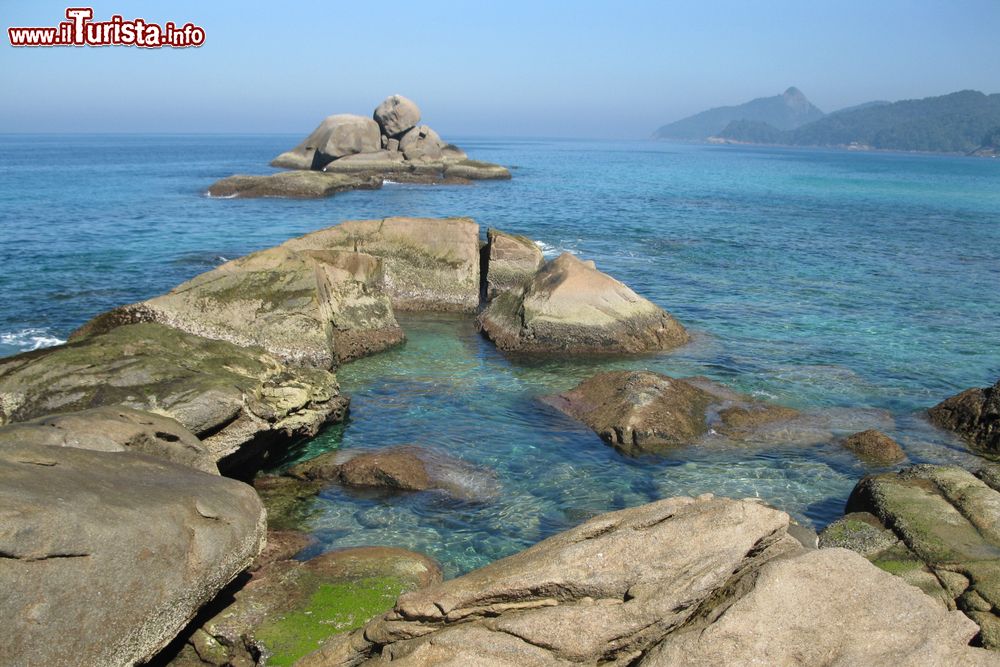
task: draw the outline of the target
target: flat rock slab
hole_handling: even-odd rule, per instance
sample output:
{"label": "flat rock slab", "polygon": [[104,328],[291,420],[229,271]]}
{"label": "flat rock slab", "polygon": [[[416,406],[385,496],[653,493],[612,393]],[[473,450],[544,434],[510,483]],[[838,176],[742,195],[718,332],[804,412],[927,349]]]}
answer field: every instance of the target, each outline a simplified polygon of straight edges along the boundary
{"label": "flat rock slab", "polygon": [[123,666],[145,661],[167,644],[208,600],[253,562],[264,542],[264,509],[252,488],[239,482],[140,454],[93,451],[71,447],[9,444],[0,447],[0,613],[5,625],[0,641],[0,654],[5,664],[58,666],[93,665]]}
{"label": "flat rock slab", "polygon": [[[393,610],[372,620],[361,629],[329,640],[320,650],[297,663],[302,667],[373,664],[386,660],[405,665],[693,664],[749,664],[762,655],[775,657],[767,664],[914,664],[912,659],[933,658],[940,664],[987,664],[988,652],[966,646],[977,628],[960,614],[940,607],[920,592],[883,573],[856,554],[836,549],[817,555],[789,535],[789,516],[752,500],[740,501],[704,496],[697,499],[675,498],[600,516],[515,555],[458,578],[401,596]],[[720,641],[702,641],[707,636],[718,636]],[[800,638],[815,638],[814,646]]]}
{"label": "flat rock slab", "polygon": [[688,334],[673,317],[610,276],[597,270],[592,262],[585,262],[568,253],[546,263],[533,277],[522,292],[507,292],[496,297],[477,319],[479,329],[503,351],[578,354],[606,353],[621,354],[668,350],[688,342]]}
{"label": "flat rock slab", "polygon": [[265,175],[235,175],[220,180],[210,185],[207,192],[210,197],[225,198],[255,198],[270,197],[311,199],[328,197],[338,193],[361,189],[377,189],[382,187],[382,177],[369,173],[306,171],[292,171]]}
{"label": "flat rock slab", "polygon": [[105,406],[123,406],[169,416],[199,437],[221,469],[233,467],[273,446],[298,437],[315,435],[326,422],[343,419],[349,399],[341,395],[334,375],[326,371],[288,366],[259,348],[243,348],[224,341],[213,341],[155,323],[127,325],[68,344],[0,359],[0,424],[25,421],[53,414]]}
{"label": "flat rock slab", "polygon": [[198,438],[174,419],[151,413],[118,406],[109,406],[37,419],[0,428],[0,448],[10,445],[34,445],[71,447],[108,452],[132,452],[150,455],[212,474],[219,474],[215,459]]}
{"label": "flat rock slab", "polygon": [[360,252],[380,258],[384,267],[383,291],[389,296],[393,308],[399,311],[475,312],[479,304],[480,282],[479,225],[471,218],[421,218],[391,217],[386,219],[345,221],[338,225],[286,242],[283,247],[293,250],[343,250]]}
{"label": "flat rock slab", "polygon": [[388,297],[380,290],[385,278],[381,259],[355,251],[329,250],[298,251],[278,246],[230,261],[181,285],[162,296],[117,308],[93,319],[71,335],[71,341],[106,331],[126,323],[156,322],[203,337],[229,342],[242,347],[261,347],[286,362],[325,369],[396,345],[406,339],[394,316]]}
{"label": "flat rock slab", "polygon": [[[995,610],[1000,609],[1000,493],[966,470],[952,466],[917,465],[898,472],[865,477],[856,487],[848,500],[848,512],[865,512],[878,518],[882,528],[892,531],[899,543],[888,543],[885,549],[864,551],[865,556],[887,571],[897,574],[940,600],[949,608],[963,610],[983,628],[980,639],[985,646],[1000,650],[1000,619]],[[844,525],[838,529],[840,533],[857,533],[865,527]]]}

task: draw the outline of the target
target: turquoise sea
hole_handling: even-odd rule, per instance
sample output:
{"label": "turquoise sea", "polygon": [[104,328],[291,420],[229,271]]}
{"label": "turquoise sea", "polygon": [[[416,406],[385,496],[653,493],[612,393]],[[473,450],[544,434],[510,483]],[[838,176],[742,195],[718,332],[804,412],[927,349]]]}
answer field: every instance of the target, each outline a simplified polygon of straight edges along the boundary
{"label": "turquoise sea", "polygon": [[[298,141],[297,136],[50,136],[0,135],[0,356],[57,343],[92,315],[157,294],[225,260],[349,218],[461,215],[535,239],[550,254],[576,252],[670,311],[695,334],[695,342],[671,354],[627,359],[510,363],[476,334],[471,317],[401,317],[410,341],[403,348],[342,367],[337,376],[353,400],[350,420],[293,449],[290,460],[335,448],[372,449],[406,442],[428,446],[475,464],[479,502],[457,501],[434,493],[388,496],[327,490],[305,511],[322,548],[387,543],[417,549],[438,558],[451,576],[507,555],[597,513],[674,495],[704,493],[761,497],[818,529],[837,517],[857,478],[874,470],[841,451],[834,440],[847,431],[876,425],[899,439],[912,461],[974,462],[964,445],[927,425],[919,411],[963,388],[992,384],[1000,375],[1000,160],[904,154],[608,142],[454,139],[474,157],[513,166],[513,181],[465,186],[395,186],[315,201],[209,199],[203,194],[210,182],[233,173],[262,173],[271,157]],[[792,433],[765,446],[734,448],[694,446],[660,457],[629,459],[614,452],[589,431],[538,402],[537,396],[565,389],[604,367],[643,367],[675,375],[706,375],[746,393],[799,408],[815,418],[816,433]]]}

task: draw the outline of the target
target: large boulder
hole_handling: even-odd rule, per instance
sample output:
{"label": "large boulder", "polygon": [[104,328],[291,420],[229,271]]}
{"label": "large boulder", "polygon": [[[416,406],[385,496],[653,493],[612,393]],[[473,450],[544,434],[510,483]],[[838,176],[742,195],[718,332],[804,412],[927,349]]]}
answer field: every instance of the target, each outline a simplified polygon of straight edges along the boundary
{"label": "large boulder", "polygon": [[136,453],[88,451],[80,448],[9,444],[0,448],[0,617],[5,621],[0,646],[3,664],[53,667],[77,665],[128,666],[148,660],[169,642],[215,594],[252,563],[263,545],[265,512],[252,488],[239,482]]}
{"label": "large boulder", "polygon": [[354,154],[375,152],[381,150],[381,133],[378,123],[373,119],[350,114],[336,114],[328,117],[302,142],[294,148],[280,155],[271,162],[271,166],[293,169],[321,169],[329,162],[341,157]]}
{"label": "large boulder", "polygon": [[399,150],[403,153],[407,160],[432,162],[441,160],[446,144],[435,131],[426,125],[421,125],[413,128],[400,138]]}
{"label": "large boulder", "polygon": [[502,292],[518,292],[524,289],[545,262],[541,249],[530,239],[491,228],[487,231],[487,246],[483,249],[487,259],[486,298],[490,301]]}
{"label": "large boulder", "polygon": [[397,94],[389,97],[379,104],[374,112],[373,117],[387,137],[397,137],[414,127],[420,122],[421,116],[420,109],[412,100]]}
{"label": "large boulder", "polygon": [[172,417],[200,438],[223,473],[267,452],[270,447],[287,443],[299,437],[315,435],[326,422],[343,419],[349,400],[340,394],[335,376],[327,371],[289,366],[260,348],[243,348],[224,341],[211,340],[158,324],[144,323],[124,326],[60,346],[0,359],[0,424],[25,421],[53,414],[106,406],[124,406]]}
{"label": "large boulder", "polygon": [[737,441],[755,440],[761,428],[796,419],[800,413],[792,409],[757,401],[751,397],[738,394],[704,378],[675,378],[648,371],[615,371],[600,373],[583,381],[576,387],[560,394],[541,398],[543,402],[584,423],[615,448],[629,455],[660,452],[674,447],[692,444],[710,432]]}
{"label": "large boulder", "polygon": [[977,630],[963,615],[938,607],[933,601],[848,551],[817,552],[806,548],[789,535],[790,517],[752,500],[740,501],[704,496],[697,499],[675,498],[600,516],[516,554],[458,578],[401,596],[394,608],[352,633],[329,639],[320,650],[300,661],[300,667],[371,664],[389,660],[404,665],[557,665],[561,664],[674,665],[747,664],[768,655],[767,664],[914,664],[924,661],[959,664],[987,664],[989,655],[966,644]]}
{"label": "large boulder", "polygon": [[1000,380],[992,387],[970,389],[943,401],[928,411],[931,421],[937,425],[961,435],[978,448],[994,453],[1000,453]]}
{"label": "large boulder", "polygon": [[104,332],[123,323],[156,322],[207,338],[226,341],[243,347],[258,346],[289,363],[325,368],[376,352],[404,341],[404,334],[396,322],[387,296],[381,290],[384,269],[380,259],[359,252],[334,250],[298,251],[279,246],[226,263],[179,286],[162,296],[116,309],[95,318],[73,334],[72,339]]}
{"label": "large boulder", "polygon": [[421,554],[393,547],[360,547],[326,553],[304,562],[286,560],[273,562],[256,571],[245,586],[210,607],[207,620],[198,628],[188,633],[186,644],[171,664],[176,667],[264,664],[253,657],[263,657],[268,665],[290,665],[297,659],[315,650],[323,639],[360,627],[373,617],[390,609],[400,594],[416,590],[441,581],[441,570],[433,560]]}
{"label": "large boulder", "polygon": [[[877,537],[880,548],[867,547],[858,550],[878,566],[921,588],[950,609],[961,609],[981,627],[980,641],[989,648],[1000,649],[1000,575],[1000,492],[966,470],[952,466],[917,465],[898,472],[869,476],[860,481],[850,496],[846,509],[854,516],[874,516],[878,521],[874,528],[893,533],[896,540],[887,539],[884,533]],[[833,532],[841,545],[855,548],[852,543],[870,545],[874,537],[869,522],[855,521],[853,525],[846,521],[835,525],[823,533]]]}
{"label": "large boulder", "polygon": [[361,252],[381,258],[384,268],[383,289],[391,300],[393,308],[400,311],[442,311],[475,312],[478,307],[480,287],[479,225],[471,218],[423,218],[391,217],[386,219],[346,221],[338,225],[286,242],[284,247],[294,250],[345,250]]}
{"label": "large boulder", "polygon": [[566,252],[541,267],[522,293],[504,293],[494,299],[477,320],[479,329],[503,351],[518,352],[557,352],[571,354],[600,353],[634,353],[671,349],[689,341],[687,332],[670,314],[638,295],[622,283],[596,269],[592,262],[585,262]]}
{"label": "large boulder", "polygon": [[119,406],[109,406],[46,417],[0,427],[0,448],[11,445],[63,446],[106,452],[132,452],[145,454],[214,474],[218,474],[216,462],[210,451],[187,429],[172,418]]}
{"label": "large boulder", "polygon": [[220,180],[209,186],[207,193],[210,197],[225,198],[263,198],[272,197],[308,199],[328,197],[341,192],[360,189],[377,189],[381,187],[383,180],[380,176],[369,173],[367,168],[364,173],[331,173],[316,171],[303,171],[283,172],[266,175],[235,175]]}

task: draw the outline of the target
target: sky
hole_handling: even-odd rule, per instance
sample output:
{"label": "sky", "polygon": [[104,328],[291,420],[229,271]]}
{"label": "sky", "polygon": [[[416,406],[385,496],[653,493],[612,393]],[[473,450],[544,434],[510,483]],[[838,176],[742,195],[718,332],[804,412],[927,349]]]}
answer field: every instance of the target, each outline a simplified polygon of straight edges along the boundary
{"label": "sky", "polygon": [[368,2],[333,0],[234,2],[226,0],[94,1],[95,20],[106,20],[114,14],[156,22],[194,23],[206,29],[206,43],[198,49],[144,49],[129,47],[12,48],[5,33],[9,26],[52,26],[65,19],[66,0],[0,0],[0,132],[308,133],[324,116],[335,113],[369,114],[384,97],[397,92],[418,102],[425,122],[445,136],[548,137],[642,139],[659,126],[707,108],[777,94],[794,84],[825,112],[868,101],[916,98],[969,89],[1000,93],[1000,0],[684,1],[479,1]]}

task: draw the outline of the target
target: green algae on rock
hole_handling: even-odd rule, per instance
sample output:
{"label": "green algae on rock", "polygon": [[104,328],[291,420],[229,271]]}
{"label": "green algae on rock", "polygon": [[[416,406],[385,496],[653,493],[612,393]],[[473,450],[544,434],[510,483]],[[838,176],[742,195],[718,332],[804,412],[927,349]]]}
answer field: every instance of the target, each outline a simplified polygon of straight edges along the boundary
{"label": "green algae on rock", "polygon": [[227,342],[207,339],[157,324],[147,323],[116,327],[106,332],[62,345],[0,360],[0,424],[25,421],[57,413],[107,406],[125,406],[171,417],[198,436],[222,470],[238,467],[250,458],[265,454],[270,447],[303,436],[314,436],[325,423],[343,419],[349,400],[341,394],[335,376],[327,371],[289,366],[259,348],[242,348]]}
{"label": "green algae on rock", "polygon": [[847,512],[868,512],[898,538],[898,542],[887,541],[884,549],[862,550],[847,542],[843,545],[860,551],[874,563],[920,587],[952,609],[961,609],[981,627],[980,639],[987,648],[1000,649],[1000,619],[994,611],[1000,608],[1000,493],[966,470],[952,466],[917,465],[898,472],[866,477],[857,484],[847,504]]}
{"label": "green algae on rock", "polygon": [[[255,665],[254,655],[262,657],[268,665],[289,665],[317,648],[324,639],[362,626],[373,617],[392,608],[399,595],[441,581],[441,572],[436,563],[424,555],[392,547],[359,547],[329,552],[303,562],[288,560],[273,562],[256,571],[244,586],[211,607],[212,614],[198,629],[189,629],[187,644],[182,650],[177,663],[223,665],[245,660]],[[216,650],[204,651],[207,645]]]}
{"label": "green algae on rock", "polygon": [[156,322],[203,337],[230,342],[243,347],[261,347],[288,363],[326,368],[402,343],[405,337],[394,316],[388,297],[382,291],[384,272],[382,260],[360,252],[336,250],[295,250],[279,246],[230,261],[177,287],[165,295],[114,309],[91,320],[72,335],[71,340],[103,332],[126,323]]}

